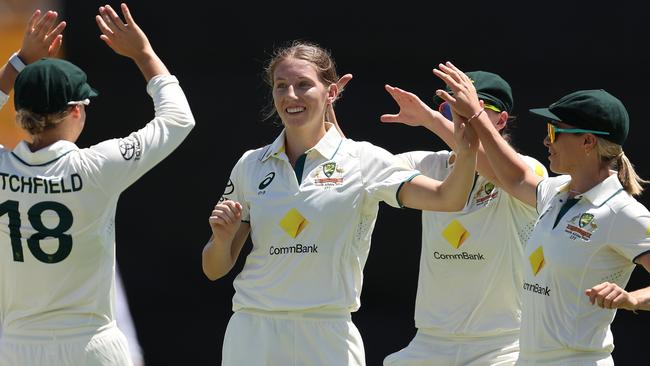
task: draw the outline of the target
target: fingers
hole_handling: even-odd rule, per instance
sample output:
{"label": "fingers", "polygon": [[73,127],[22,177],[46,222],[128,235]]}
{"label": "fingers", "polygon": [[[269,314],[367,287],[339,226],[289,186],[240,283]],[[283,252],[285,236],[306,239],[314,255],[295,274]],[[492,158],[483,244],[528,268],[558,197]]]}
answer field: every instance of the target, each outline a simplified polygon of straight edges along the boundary
{"label": "fingers", "polygon": [[[122,3],[121,6],[122,14],[123,14],[126,21],[126,23],[128,26],[135,25],[135,22],[132,16],[128,7],[125,3]],[[351,80],[351,76],[350,74],[350,78]]]}
{"label": "fingers", "polygon": [[337,85],[340,91],[344,91],[343,90],[351,79],[353,78],[353,75],[348,73],[344,75],[338,80]]}
{"label": "fingers", "polygon": [[115,28],[121,30],[125,30],[126,26],[115,11],[110,5],[106,5],[105,8],[105,12],[108,17]]}
{"label": "fingers", "polygon": [[55,11],[48,11],[41,17],[34,27],[32,33],[37,39],[41,39],[45,37],[49,32],[51,30],[58,15]]}
{"label": "fingers", "polygon": [[242,207],[240,203],[228,200],[216,205],[209,219],[210,223],[221,225],[230,225],[238,223],[241,219]]}
{"label": "fingers", "polygon": [[589,301],[592,305],[596,305],[605,309],[612,309],[621,308],[628,304],[629,301],[627,292],[614,283],[604,282],[585,291],[585,295],[589,296]]}
{"label": "fingers", "polygon": [[397,114],[384,114],[380,116],[380,120],[381,122],[390,123],[399,123],[400,121],[400,116]]}
{"label": "fingers", "polygon": [[114,23],[113,19],[110,14],[109,15],[111,9],[109,5],[107,5],[99,8],[99,12],[104,24],[111,32],[111,34],[114,34],[117,30],[121,29]]}
{"label": "fingers", "polygon": [[36,9],[30,18],[28,22],[28,25],[26,29],[26,34],[31,34],[37,23],[40,18],[41,13],[40,9]]}
{"label": "fingers", "polygon": [[[100,38],[101,38],[105,41],[106,41],[107,35],[112,35],[113,31],[109,27],[105,21],[105,19],[100,15],[96,15],[95,19],[101,32],[103,33],[103,38],[101,35]],[[103,7],[100,7],[100,12],[102,12]]]}
{"label": "fingers", "polygon": [[62,21],[51,31],[45,36],[45,42],[48,44],[52,45],[56,40],[56,38],[61,38],[63,37],[58,37],[61,35],[67,24],[65,21]]}
{"label": "fingers", "polygon": [[60,49],[63,41],[63,35],[58,35],[51,43],[49,48],[48,49],[48,54],[51,58],[52,57],[56,55]]}

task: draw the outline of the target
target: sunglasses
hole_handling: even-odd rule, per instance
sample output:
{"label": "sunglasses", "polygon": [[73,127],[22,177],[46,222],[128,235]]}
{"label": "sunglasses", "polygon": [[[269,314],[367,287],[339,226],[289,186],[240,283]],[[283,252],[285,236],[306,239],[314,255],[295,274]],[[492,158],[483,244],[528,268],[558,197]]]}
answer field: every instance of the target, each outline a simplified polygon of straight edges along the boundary
{"label": "sunglasses", "polygon": [[[445,118],[449,120],[453,120],[452,111],[451,107],[448,102],[445,101],[439,105],[438,110]],[[498,113],[502,112],[501,111],[498,107],[495,106],[490,104],[484,103],[484,108],[492,110]]]}
{"label": "sunglasses", "polygon": [[607,132],[599,131],[583,129],[579,129],[575,128],[569,129],[560,128],[553,124],[549,122],[547,125],[547,133],[550,143],[554,143],[556,139],[557,133],[571,133],[575,134],[586,133],[590,133],[598,135],[608,135],[611,133]]}

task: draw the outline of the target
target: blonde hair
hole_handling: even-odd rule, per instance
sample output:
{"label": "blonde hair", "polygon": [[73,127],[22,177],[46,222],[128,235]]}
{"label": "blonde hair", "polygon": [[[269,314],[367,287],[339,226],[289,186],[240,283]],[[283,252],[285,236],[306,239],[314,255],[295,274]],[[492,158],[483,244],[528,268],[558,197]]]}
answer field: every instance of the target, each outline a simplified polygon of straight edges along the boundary
{"label": "blonde hair", "polygon": [[618,178],[625,191],[634,196],[640,195],[644,189],[642,185],[650,182],[641,178],[636,172],[633,165],[623,152],[622,146],[602,138],[597,138],[598,142],[598,152],[601,162],[607,166],[607,167],[618,171]]}
{"label": "blonde hair", "polygon": [[45,130],[53,127],[59,123],[70,113],[69,109],[58,112],[43,115],[24,109],[17,110],[16,119],[17,123],[32,136],[40,134]]}
{"label": "blonde hair", "polygon": [[[279,63],[289,58],[293,58],[309,62],[315,67],[320,81],[326,85],[335,84],[340,80],[336,70],[336,66],[330,52],[317,44],[304,41],[294,40],[287,46],[279,48],[275,51],[265,70],[265,80],[272,90],[274,83],[274,72]],[[265,110],[265,118],[267,119],[275,115],[276,111],[271,98],[270,103]],[[337,98],[338,99],[343,90],[339,90]]]}

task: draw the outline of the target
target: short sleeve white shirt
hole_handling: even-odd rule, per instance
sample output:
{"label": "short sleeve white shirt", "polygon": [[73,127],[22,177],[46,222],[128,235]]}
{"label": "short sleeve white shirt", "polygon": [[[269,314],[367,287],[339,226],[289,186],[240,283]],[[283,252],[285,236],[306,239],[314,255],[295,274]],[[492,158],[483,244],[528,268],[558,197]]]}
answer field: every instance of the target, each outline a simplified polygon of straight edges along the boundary
{"label": "short sleeve white shirt", "polygon": [[625,287],[635,266],[635,258],[650,250],[650,214],[646,208],[625,192],[616,175],[612,175],[584,194],[575,197],[578,201],[558,220],[558,214],[562,206],[567,202],[570,177],[562,176],[546,179],[539,184],[537,191],[537,206],[540,216],[525,250],[523,297],[523,317],[520,342],[522,357],[535,357],[546,352],[589,352],[610,353],[613,348],[613,339],[610,329],[616,311],[592,305],[585,294],[585,290],[606,281]]}
{"label": "short sleeve white shirt", "polygon": [[[458,336],[487,336],[517,332],[520,326],[521,314],[520,288],[522,281],[522,268],[523,246],[531,231],[537,215],[535,209],[514,198],[482,176],[476,175],[474,185],[464,209],[457,213],[422,211],[422,245],[415,314],[416,326],[420,329],[427,329],[443,335]],[[450,161],[454,155],[447,151],[433,152],[415,151],[397,155],[411,168],[419,170],[425,175],[443,181],[454,168]],[[540,176],[547,176],[546,169],[535,159],[525,156],[520,157]]]}
{"label": "short sleeve white shirt", "polygon": [[384,201],[393,206],[400,206],[396,196],[402,184],[419,173],[406,168],[389,152],[366,142],[358,142],[342,138],[331,124],[326,134],[311,150],[307,151],[302,173],[297,176],[284,151],[284,130],[272,145],[246,152],[233,168],[230,180],[222,198],[240,202],[243,207],[243,221],[250,222],[253,247],[234,283],[233,310],[245,309],[272,310],[334,310],[355,311],[359,308],[363,271],[370,247],[371,236],[376,220],[379,202]]}

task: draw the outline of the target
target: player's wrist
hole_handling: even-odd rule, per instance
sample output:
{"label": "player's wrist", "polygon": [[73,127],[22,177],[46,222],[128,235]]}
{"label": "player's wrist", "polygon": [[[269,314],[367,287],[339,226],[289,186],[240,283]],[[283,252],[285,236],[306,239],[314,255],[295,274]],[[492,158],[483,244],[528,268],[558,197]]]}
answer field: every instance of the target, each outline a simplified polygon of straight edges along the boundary
{"label": "player's wrist", "polygon": [[24,62],[24,58],[21,58],[19,52],[21,51],[17,51],[12,54],[8,60],[7,64],[11,65],[19,74],[26,66],[26,63]]}

